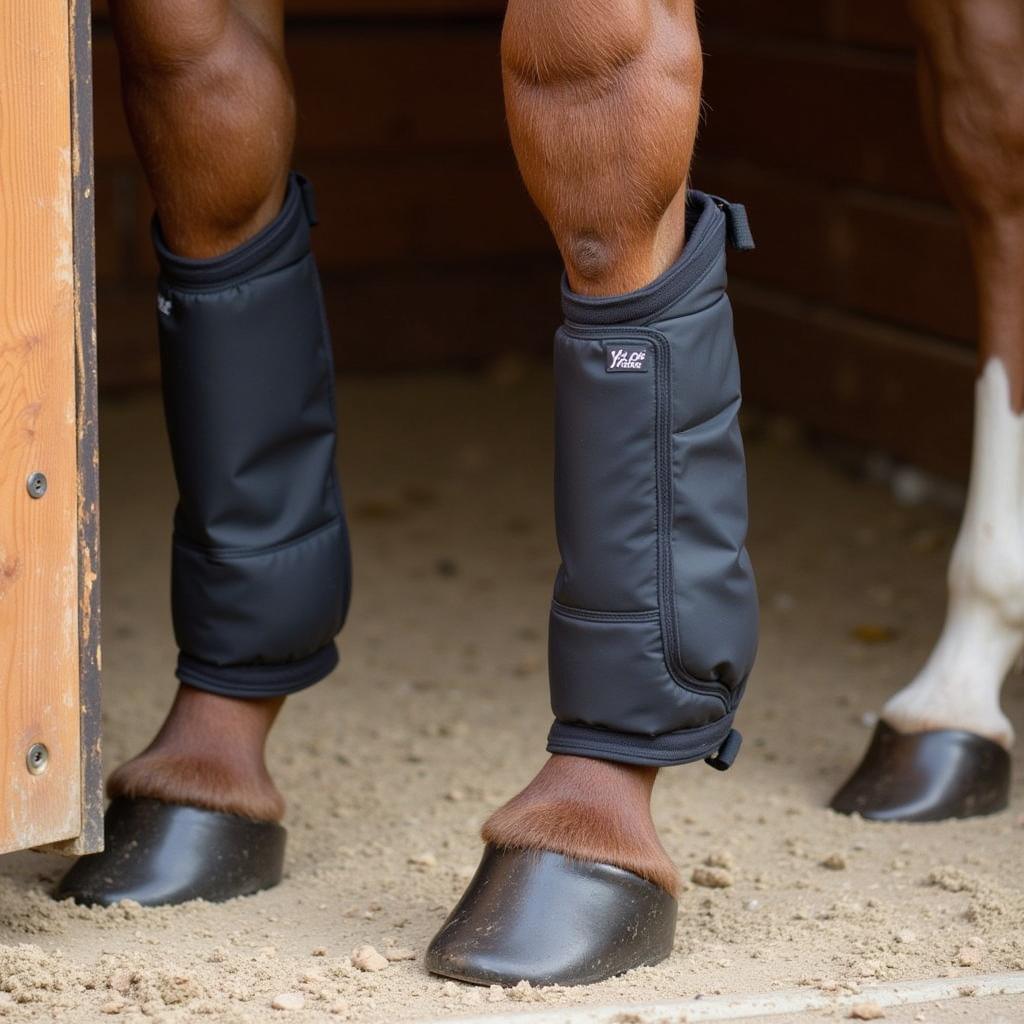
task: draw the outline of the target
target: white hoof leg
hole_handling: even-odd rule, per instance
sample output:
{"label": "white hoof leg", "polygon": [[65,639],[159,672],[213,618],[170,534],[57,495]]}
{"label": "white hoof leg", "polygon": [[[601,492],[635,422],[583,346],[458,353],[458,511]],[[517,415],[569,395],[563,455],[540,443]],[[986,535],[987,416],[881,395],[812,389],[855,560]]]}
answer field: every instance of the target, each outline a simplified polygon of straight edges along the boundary
{"label": "white hoof leg", "polygon": [[1024,415],[1012,411],[1006,373],[1001,361],[990,359],[977,382],[972,470],[966,508],[949,569],[949,603],[944,630],[926,665],[912,683],[892,697],[883,710],[882,718],[901,733],[936,729],[962,729],[990,738],[1008,748],[1013,740],[1013,728],[999,706],[1001,683],[1024,649]]}
{"label": "white hoof leg", "polygon": [[1006,624],[993,609],[968,602],[966,607],[951,608],[941,638],[924,668],[912,682],[893,696],[884,707],[881,717],[896,730],[904,733],[940,729],[961,729],[994,740],[1009,749],[1014,739],[1013,727],[1000,708],[999,694],[1003,680],[1024,646],[1024,634]]}

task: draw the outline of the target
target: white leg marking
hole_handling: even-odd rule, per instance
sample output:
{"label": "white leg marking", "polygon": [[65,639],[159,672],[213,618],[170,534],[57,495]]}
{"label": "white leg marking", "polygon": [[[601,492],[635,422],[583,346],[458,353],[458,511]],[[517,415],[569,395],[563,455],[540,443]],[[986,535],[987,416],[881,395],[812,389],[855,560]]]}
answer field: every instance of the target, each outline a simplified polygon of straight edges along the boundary
{"label": "white leg marking", "polygon": [[1024,414],[1015,414],[1011,409],[1008,380],[1002,361],[990,359],[977,382],[971,477],[965,512],[948,571],[949,600],[944,628],[937,644],[920,674],[886,703],[881,716],[896,730],[910,732],[947,728],[968,730],[1010,747],[1013,740],[1013,729],[998,702],[1002,682],[1024,648]]}

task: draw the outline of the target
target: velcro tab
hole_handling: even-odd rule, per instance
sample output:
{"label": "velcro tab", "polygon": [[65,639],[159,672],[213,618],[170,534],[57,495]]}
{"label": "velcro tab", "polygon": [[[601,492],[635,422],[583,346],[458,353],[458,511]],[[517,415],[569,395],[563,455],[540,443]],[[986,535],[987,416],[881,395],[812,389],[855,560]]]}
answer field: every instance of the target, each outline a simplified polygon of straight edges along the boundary
{"label": "velcro tab", "polygon": [[733,728],[727,735],[716,753],[706,758],[705,763],[719,771],[724,771],[731,767],[737,756],[742,744],[742,735]]}
{"label": "velcro tab", "polygon": [[713,201],[725,213],[727,232],[727,241],[730,247],[739,251],[749,251],[755,249],[755,243],[744,204],[730,202],[717,196],[712,196]]}

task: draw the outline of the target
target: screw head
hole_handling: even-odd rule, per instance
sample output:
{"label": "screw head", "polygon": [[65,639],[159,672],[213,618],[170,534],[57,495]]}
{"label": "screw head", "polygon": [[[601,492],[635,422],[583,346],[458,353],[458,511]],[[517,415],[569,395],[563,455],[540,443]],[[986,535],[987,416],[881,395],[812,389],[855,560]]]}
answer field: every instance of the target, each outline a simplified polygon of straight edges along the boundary
{"label": "screw head", "polygon": [[38,499],[44,496],[47,490],[48,483],[45,474],[39,472],[35,472],[29,475],[26,485],[29,495],[34,499]]}
{"label": "screw head", "polygon": [[26,763],[29,773],[33,775],[40,775],[45,772],[48,766],[49,758],[49,752],[47,747],[41,743],[34,743],[29,749],[26,756]]}

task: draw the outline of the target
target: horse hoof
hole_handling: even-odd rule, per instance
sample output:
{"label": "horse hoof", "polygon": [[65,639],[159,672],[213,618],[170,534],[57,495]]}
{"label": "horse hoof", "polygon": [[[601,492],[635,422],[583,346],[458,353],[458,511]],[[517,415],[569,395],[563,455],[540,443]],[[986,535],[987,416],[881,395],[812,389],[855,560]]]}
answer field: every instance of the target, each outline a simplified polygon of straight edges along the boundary
{"label": "horse hoof", "polygon": [[856,813],[870,820],[919,822],[986,815],[1005,809],[1008,802],[1010,775],[1010,755],[999,743],[970,732],[958,730],[941,730],[903,734],[880,721],[861,763],[834,797],[830,806],[840,813]]}
{"label": "horse hoof", "polygon": [[79,904],[107,906],[129,899],[146,906],[172,905],[195,899],[217,902],[276,886],[282,877],[286,830],[276,823],[253,821],[234,815],[147,799],[118,798],[112,801],[105,816],[105,851],[80,858],[60,881],[54,895],[57,900],[71,898]]}
{"label": "horse hoof", "polygon": [[498,849],[488,844],[472,882],[426,951],[426,968],[435,974],[480,985],[514,985],[524,980],[534,985],[578,985],[598,982],[642,965],[653,965],[665,959],[672,951],[677,911],[677,901],[665,890],[633,873],[611,865],[574,860],[553,852]]}

